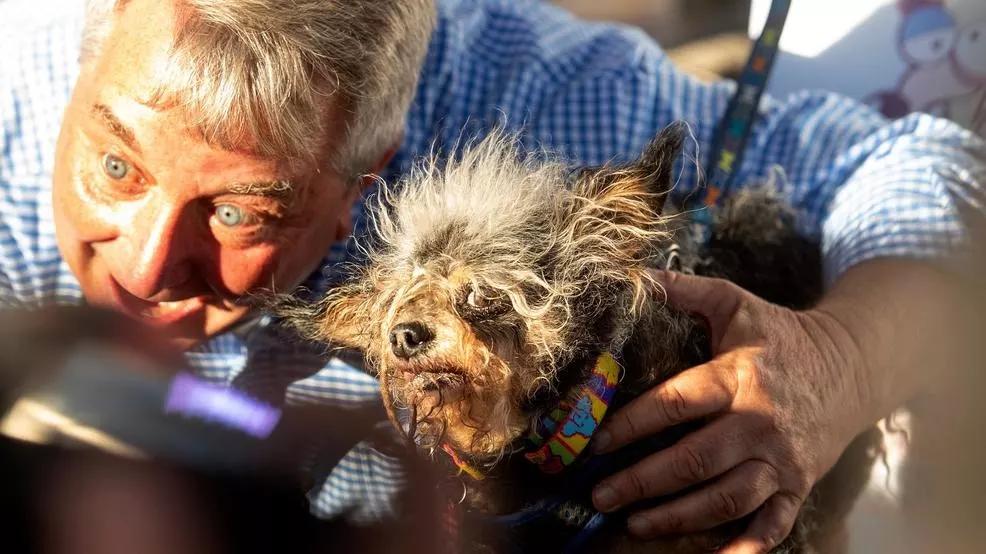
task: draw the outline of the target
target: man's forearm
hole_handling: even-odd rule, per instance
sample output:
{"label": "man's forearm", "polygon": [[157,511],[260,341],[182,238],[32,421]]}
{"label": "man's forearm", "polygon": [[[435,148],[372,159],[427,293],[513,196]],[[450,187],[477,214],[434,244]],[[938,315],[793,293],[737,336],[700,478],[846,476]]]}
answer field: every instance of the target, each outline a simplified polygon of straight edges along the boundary
{"label": "man's forearm", "polygon": [[940,379],[949,377],[960,351],[959,294],[957,283],[929,262],[887,258],[868,261],[850,269],[838,279],[812,313],[831,341],[831,363],[849,372],[859,401],[861,424],[871,423],[886,415]]}

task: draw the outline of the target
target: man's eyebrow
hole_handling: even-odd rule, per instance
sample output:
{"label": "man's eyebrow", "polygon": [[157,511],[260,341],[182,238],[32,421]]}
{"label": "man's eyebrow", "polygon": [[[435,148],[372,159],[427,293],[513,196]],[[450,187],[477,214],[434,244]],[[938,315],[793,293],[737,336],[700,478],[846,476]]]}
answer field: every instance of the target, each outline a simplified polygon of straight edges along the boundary
{"label": "man's eyebrow", "polygon": [[115,115],[110,108],[105,105],[98,103],[92,105],[91,113],[103,123],[108,129],[113,134],[119,138],[129,147],[139,153],[141,152],[140,147],[136,140],[135,135],[131,128],[122,123]]}
{"label": "man's eyebrow", "polygon": [[280,201],[284,201],[290,199],[294,192],[294,186],[290,181],[284,180],[275,180],[271,181],[255,181],[251,182],[235,183],[228,186],[227,191],[232,194],[260,196],[272,198]]}

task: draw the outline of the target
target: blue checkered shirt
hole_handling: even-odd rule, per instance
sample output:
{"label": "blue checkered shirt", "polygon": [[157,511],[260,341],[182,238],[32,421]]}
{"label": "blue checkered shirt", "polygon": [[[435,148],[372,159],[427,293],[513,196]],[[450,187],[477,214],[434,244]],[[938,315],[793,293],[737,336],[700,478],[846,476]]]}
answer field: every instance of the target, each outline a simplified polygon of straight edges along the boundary
{"label": "blue checkered shirt", "polygon": [[[582,22],[547,4],[520,0],[440,1],[439,18],[408,120],[404,143],[384,177],[392,179],[404,172],[415,157],[432,149],[454,149],[461,139],[500,125],[519,132],[526,146],[550,148],[576,164],[631,160],[655,133],[674,120],[688,121],[695,136],[687,160],[706,156],[713,132],[734,88],[733,83],[702,84],[676,71],[662,51],[640,31],[620,26]],[[949,122],[917,114],[892,123],[848,99],[820,92],[805,92],[765,101],[736,182],[760,182],[771,167],[782,166],[788,178],[782,190],[799,210],[801,230],[821,241],[829,281],[853,265],[877,257],[935,258],[961,247],[965,235],[963,213],[982,213],[986,150],[979,139]],[[32,307],[85,302],[77,282],[60,256],[54,238],[50,194],[54,147],[62,113],[76,77],[81,20],[79,1],[59,0],[57,9],[38,10],[37,2],[5,0],[0,7],[0,304]],[[224,334],[187,353],[188,363],[206,378],[291,403],[331,403],[347,405],[378,401],[377,382],[350,365],[278,339],[276,329],[261,325],[248,332]],[[402,475],[395,462],[361,443],[335,467],[320,472],[309,495],[313,512],[320,516],[348,515],[358,520],[387,516]],[[687,194],[696,181],[696,165],[683,162],[675,194]],[[345,244],[326,254],[327,266],[345,256]],[[316,287],[331,272],[322,270],[309,283]],[[358,205],[356,235],[363,228]]]}

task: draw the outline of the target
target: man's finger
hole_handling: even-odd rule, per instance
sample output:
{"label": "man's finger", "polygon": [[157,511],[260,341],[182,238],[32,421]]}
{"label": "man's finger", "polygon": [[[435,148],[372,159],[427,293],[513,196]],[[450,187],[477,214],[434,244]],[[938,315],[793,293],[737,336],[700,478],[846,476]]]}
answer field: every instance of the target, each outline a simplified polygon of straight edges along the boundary
{"label": "man's finger", "polygon": [[720,550],[720,554],[765,554],[777,546],[790,534],[795,522],[803,501],[794,495],[787,493],[778,493],[771,497],[764,505],[762,510],[754,518],[745,532]]}
{"label": "man's finger", "polygon": [[778,478],[776,470],[764,461],[748,460],[728,472],[716,482],[670,502],[649,510],[639,512],[630,517],[628,523],[629,531],[639,538],[648,539],[663,535],[678,535],[704,531],[748,515],[758,508],[778,490]]}
{"label": "man's finger", "polygon": [[710,319],[717,318],[724,318],[728,320],[738,307],[744,296],[745,291],[733,283],[723,279],[714,278],[660,270],[653,270],[652,274],[666,292],[669,302],[683,311],[700,314]]}
{"label": "man's finger", "polygon": [[593,437],[593,450],[598,453],[608,452],[661,431],[672,426],[718,413],[731,405],[735,391],[735,384],[726,377],[729,373],[716,370],[715,362],[691,368],[664,382],[640,396],[608,418],[602,428]]}
{"label": "man's finger", "polygon": [[704,317],[710,325],[714,345],[718,344],[727,326],[744,301],[747,293],[741,288],[727,280],[685,274],[671,271],[653,270],[652,274],[665,291],[669,303],[683,311]]}
{"label": "man's finger", "polygon": [[751,457],[751,452],[755,445],[755,430],[743,426],[738,420],[741,416],[727,415],[686,436],[670,447],[647,457],[630,467],[604,480],[593,490],[593,502],[597,509],[606,513],[640,500],[667,495],[716,477],[735,467]]}

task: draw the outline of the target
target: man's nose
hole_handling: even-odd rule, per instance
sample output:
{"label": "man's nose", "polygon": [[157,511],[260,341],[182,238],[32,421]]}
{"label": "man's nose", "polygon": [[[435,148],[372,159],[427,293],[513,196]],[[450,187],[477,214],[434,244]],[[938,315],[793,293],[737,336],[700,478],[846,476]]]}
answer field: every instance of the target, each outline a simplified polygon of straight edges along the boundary
{"label": "man's nose", "polygon": [[183,234],[182,209],[159,208],[151,206],[137,214],[128,233],[131,246],[129,265],[124,265],[123,269],[128,274],[115,276],[125,281],[124,285],[130,293],[145,299],[151,298],[166,290],[178,288],[187,282],[191,273],[189,256],[191,243]]}

